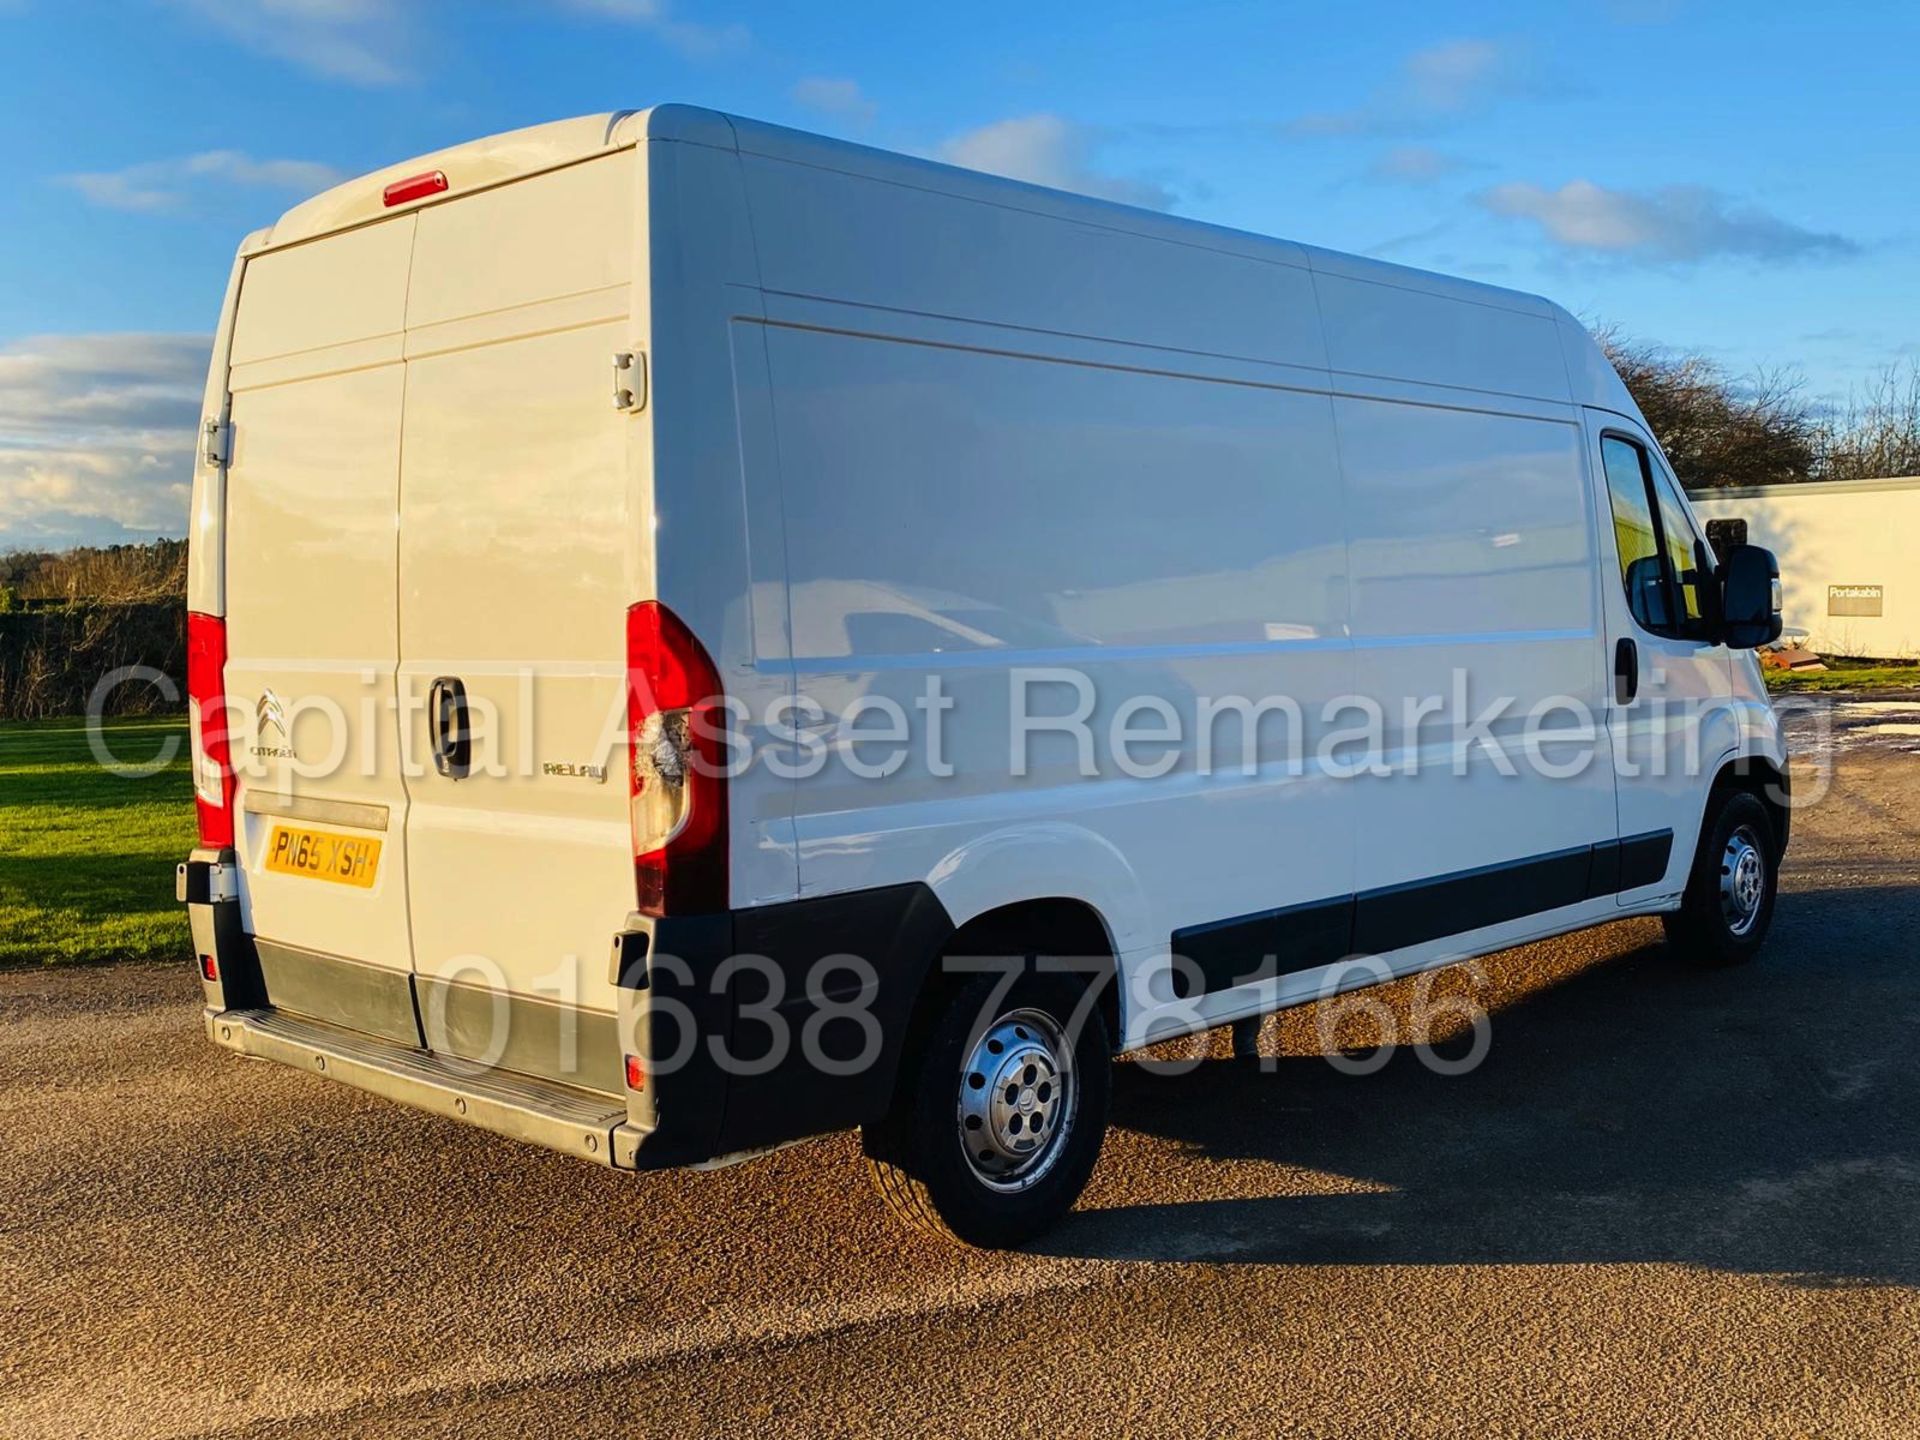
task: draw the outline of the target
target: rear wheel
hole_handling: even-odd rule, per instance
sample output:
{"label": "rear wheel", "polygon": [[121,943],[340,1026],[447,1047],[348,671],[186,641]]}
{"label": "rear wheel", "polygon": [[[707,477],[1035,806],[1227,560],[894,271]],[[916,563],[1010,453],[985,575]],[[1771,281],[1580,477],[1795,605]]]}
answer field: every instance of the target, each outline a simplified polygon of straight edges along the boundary
{"label": "rear wheel", "polygon": [[1040,1234],[1070,1210],[1089,1178],[1105,1136],[1111,1080],[1111,1046],[1098,1007],[1083,1003],[1083,990],[1064,976],[1025,975],[1007,988],[1002,977],[988,973],[960,987],[935,1019],[916,1055],[907,1056],[892,1112],[862,1134],[871,1176],[891,1208],[911,1223],[942,1238],[995,1249],[1015,1246]]}
{"label": "rear wheel", "polygon": [[1690,962],[1711,966],[1737,964],[1752,959],[1763,943],[1771,921],[1777,890],[1779,854],[1774,828],[1764,805],[1750,793],[1738,791],[1726,793],[1708,816],[1681,909],[1664,917],[1667,940],[1676,953]]}

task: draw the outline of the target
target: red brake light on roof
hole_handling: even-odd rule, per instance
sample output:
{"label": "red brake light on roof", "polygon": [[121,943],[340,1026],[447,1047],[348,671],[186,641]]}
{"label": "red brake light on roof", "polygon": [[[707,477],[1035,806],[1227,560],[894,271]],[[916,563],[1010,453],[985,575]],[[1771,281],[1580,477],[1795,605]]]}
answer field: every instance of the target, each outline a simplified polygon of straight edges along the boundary
{"label": "red brake light on roof", "polygon": [[724,910],[728,902],[727,805],[724,691],[712,659],[680,619],[656,601],[632,605],[626,615],[629,790],[638,911],[654,916]]}
{"label": "red brake light on roof", "polygon": [[224,694],[225,626],[222,618],[191,611],[187,617],[187,683],[191,757],[200,843],[206,849],[228,848],[234,844],[233,806],[235,783],[231,765],[227,707]]}
{"label": "red brake light on roof", "polygon": [[385,206],[391,207],[446,191],[449,187],[449,180],[443,171],[434,170],[400,180],[385,187],[383,194]]}

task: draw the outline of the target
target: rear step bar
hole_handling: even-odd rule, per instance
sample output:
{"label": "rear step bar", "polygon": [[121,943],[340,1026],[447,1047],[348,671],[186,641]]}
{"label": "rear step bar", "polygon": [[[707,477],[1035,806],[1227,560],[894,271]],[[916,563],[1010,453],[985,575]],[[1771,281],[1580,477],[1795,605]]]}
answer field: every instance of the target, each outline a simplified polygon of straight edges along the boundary
{"label": "rear step bar", "polygon": [[203,1013],[209,1039],[225,1049],[321,1074],[332,1080],[513,1138],[611,1167],[631,1168],[642,1130],[629,1124],[625,1104],[546,1081],[487,1069],[270,1010],[207,1010]]}

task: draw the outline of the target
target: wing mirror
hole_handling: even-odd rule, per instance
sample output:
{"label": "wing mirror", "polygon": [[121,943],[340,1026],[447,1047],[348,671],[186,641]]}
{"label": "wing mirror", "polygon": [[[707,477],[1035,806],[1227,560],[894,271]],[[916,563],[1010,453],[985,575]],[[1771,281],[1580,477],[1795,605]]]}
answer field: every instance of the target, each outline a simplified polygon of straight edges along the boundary
{"label": "wing mirror", "polygon": [[1779,639],[1783,629],[1781,589],[1777,559],[1770,549],[1744,544],[1731,547],[1721,567],[1723,628],[1723,642],[1733,649],[1755,649]]}

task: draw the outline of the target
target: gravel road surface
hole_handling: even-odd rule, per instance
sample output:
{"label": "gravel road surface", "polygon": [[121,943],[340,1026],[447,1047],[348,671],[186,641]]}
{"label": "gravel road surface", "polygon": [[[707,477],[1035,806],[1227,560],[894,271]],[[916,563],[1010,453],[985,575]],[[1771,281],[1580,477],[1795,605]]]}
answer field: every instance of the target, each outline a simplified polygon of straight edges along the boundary
{"label": "gravel road surface", "polygon": [[[1433,994],[1472,993],[1492,1014],[1492,1048],[1470,1074],[1442,1075],[1405,1048],[1370,1076],[1332,1067],[1313,1010],[1268,1022],[1263,1063],[1206,1059],[1175,1076],[1121,1063],[1113,1133],[1081,1211],[1031,1254],[987,1255],[946,1248],[898,1229],[869,1192],[852,1136],[814,1142],[729,1171],[625,1178],[206,1046],[189,965],[0,974],[0,1436],[562,1436],[818,1434],[1920,1435],[1920,730],[1880,710],[1841,717],[1832,788],[1799,818],[1773,937],[1760,963],[1739,972],[1691,973],[1668,962],[1655,921],[1629,921],[1443,973]],[[1405,983],[1383,993],[1405,1018],[1416,1000]]]}

